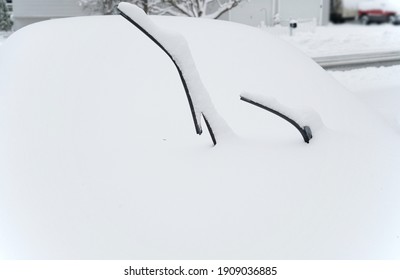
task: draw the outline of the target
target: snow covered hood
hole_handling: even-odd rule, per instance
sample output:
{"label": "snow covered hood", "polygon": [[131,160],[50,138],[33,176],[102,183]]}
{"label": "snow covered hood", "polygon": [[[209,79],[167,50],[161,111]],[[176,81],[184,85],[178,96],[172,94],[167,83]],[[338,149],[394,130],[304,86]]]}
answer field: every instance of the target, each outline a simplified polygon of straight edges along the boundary
{"label": "snow covered hood", "polygon": [[[166,55],[131,24],[119,16],[55,20],[32,25],[13,34],[0,48],[0,258],[81,259],[268,259],[399,258],[400,246],[400,175],[397,171],[400,164],[399,137],[392,128],[339,85],[311,60],[288,45],[256,29],[228,22],[164,17],[151,17],[157,25],[182,33],[187,40],[201,78],[216,108],[235,134],[213,147],[207,135],[196,136],[184,91],[176,70]],[[239,96],[243,91],[261,100],[275,100],[290,112],[312,112],[310,121],[314,136],[309,145],[304,143],[298,133],[288,123],[265,111],[240,101]]]}

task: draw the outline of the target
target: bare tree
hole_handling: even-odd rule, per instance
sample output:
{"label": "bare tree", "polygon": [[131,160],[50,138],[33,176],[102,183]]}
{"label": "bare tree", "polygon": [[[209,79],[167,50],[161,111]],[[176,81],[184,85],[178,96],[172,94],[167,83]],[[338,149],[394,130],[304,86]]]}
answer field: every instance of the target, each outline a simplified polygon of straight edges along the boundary
{"label": "bare tree", "polygon": [[220,16],[238,5],[242,0],[162,0],[163,3],[167,4],[167,7],[164,13],[172,15],[194,17],[203,17],[216,19],[220,17]]}
{"label": "bare tree", "polygon": [[116,8],[120,2],[126,2],[134,4],[140,7],[148,14],[174,15],[175,16],[202,17],[217,19],[224,13],[237,6],[242,0],[79,0],[79,5],[91,14],[103,14],[107,15],[116,13]]}
{"label": "bare tree", "polygon": [[0,30],[3,31],[10,31],[12,27],[13,23],[10,17],[9,11],[7,6],[5,0],[0,0]]}
{"label": "bare tree", "polygon": [[116,14],[117,12],[116,8],[120,2],[127,2],[136,5],[142,9],[148,14],[156,14],[158,11],[158,9],[152,12],[153,7],[156,8],[156,6],[160,4],[163,0],[79,0],[78,3],[84,10],[91,14],[100,14],[107,15]]}

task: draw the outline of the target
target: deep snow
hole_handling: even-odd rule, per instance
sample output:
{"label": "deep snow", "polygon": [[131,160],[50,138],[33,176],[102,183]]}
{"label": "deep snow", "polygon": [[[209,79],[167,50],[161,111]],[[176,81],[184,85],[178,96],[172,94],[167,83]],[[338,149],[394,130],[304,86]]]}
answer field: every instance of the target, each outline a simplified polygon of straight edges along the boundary
{"label": "deep snow", "polygon": [[396,66],[386,67],[371,67],[367,68],[341,72],[342,71],[334,71],[330,72],[331,75],[348,89],[353,92],[364,102],[374,110],[383,115],[388,122],[397,130],[400,131],[400,78],[400,65]]}
{"label": "deep snow", "polygon": [[300,49],[309,56],[314,57],[343,54],[348,54],[367,53],[379,51],[398,51],[400,44],[400,26],[396,26],[389,24],[374,24],[366,26],[358,24],[349,24],[322,26],[315,27],[309,32],[295,32],[295,35],[291,37],[288,34],[288,28],[282,29],[278,27],[264,29],[267,33],[275,34],[292,45]]}
{"label": "deep snow", "polygon": [[[176,71],[164,54],[122,17],[94,17],[59,20],[33,25],[14,34],[0,49],[0,202],[1,258],[68,259],[375,259],[400,258],[400,191],[398,187],[400,158],[399,136],[393,128],[312,61],[289,45],[253,28],[225,22],[163,17],[153,17],[156,24],[181,32],[187,40],[200,75],[221,115],[238,135],[229,142],[212,148],[207,137],[194,135],[187,101]],[[311,108],[319,114],[323,124],[309,144],[305,144],[290,125],[240,101],[239,94],[244,91],[275,97],[286,108]]]}

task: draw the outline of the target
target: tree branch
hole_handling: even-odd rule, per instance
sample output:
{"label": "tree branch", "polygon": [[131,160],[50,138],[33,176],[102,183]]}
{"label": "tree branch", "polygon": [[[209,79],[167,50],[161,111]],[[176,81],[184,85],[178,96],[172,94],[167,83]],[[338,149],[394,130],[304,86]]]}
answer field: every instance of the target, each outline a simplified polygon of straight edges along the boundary
{"label": "tree branch", "polygon": [[[148,14],[155,14],[166,15],[195,17],[218,18],[223,14],[238,5],[242,0],[78,0],[79,5],[90,14],[114,14],[116,5],[123,1],[134,4],[143,9]],[[211,9],[215,9],[214,10],[210,12]]]}

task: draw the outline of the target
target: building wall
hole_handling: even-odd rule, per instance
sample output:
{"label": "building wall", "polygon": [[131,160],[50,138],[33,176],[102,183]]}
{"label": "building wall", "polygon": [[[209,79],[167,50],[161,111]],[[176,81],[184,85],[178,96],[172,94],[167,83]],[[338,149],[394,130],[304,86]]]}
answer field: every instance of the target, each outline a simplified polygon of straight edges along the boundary
{"label": "building wall", "polygon": [[254,26],[259,26],[262,20],[268,26],[272,25],[274,15],[278,13],[281,21],[289,21],[290,19],[307,20],[315,19],[318,24],[324,25],[329,22],[329,14],[330,0],[254,0],[249,1],[243,1],[240,5],[229,12],[228,20]]}
{"label": "building wall", "polygon": [[303,1],[295,0],[280,0],[280,15],[281,19],[287,20],[291,18],[296,19],[310,19],[315,18],[319,24],[323,25],[328,23],[329,19],[329,12],[330,0],[307,0]]}
{"label": "building wall", "polygon": [[273,0],[252,0],[248,2],[244,1],[236,7],[230,11],[229,10],[229,15],[228,20],[249,25],[254,26],[259,26],[263,21],[267,25],[272,25],[273,21]]}
{"label": "building wall", "polygon": [[84,14],[81,8],[78,4],[78,0],[13,0],[13,12],[14,28],[18,29],[28,24],[43,20],[55,18],[75,16],[85,15]]}

